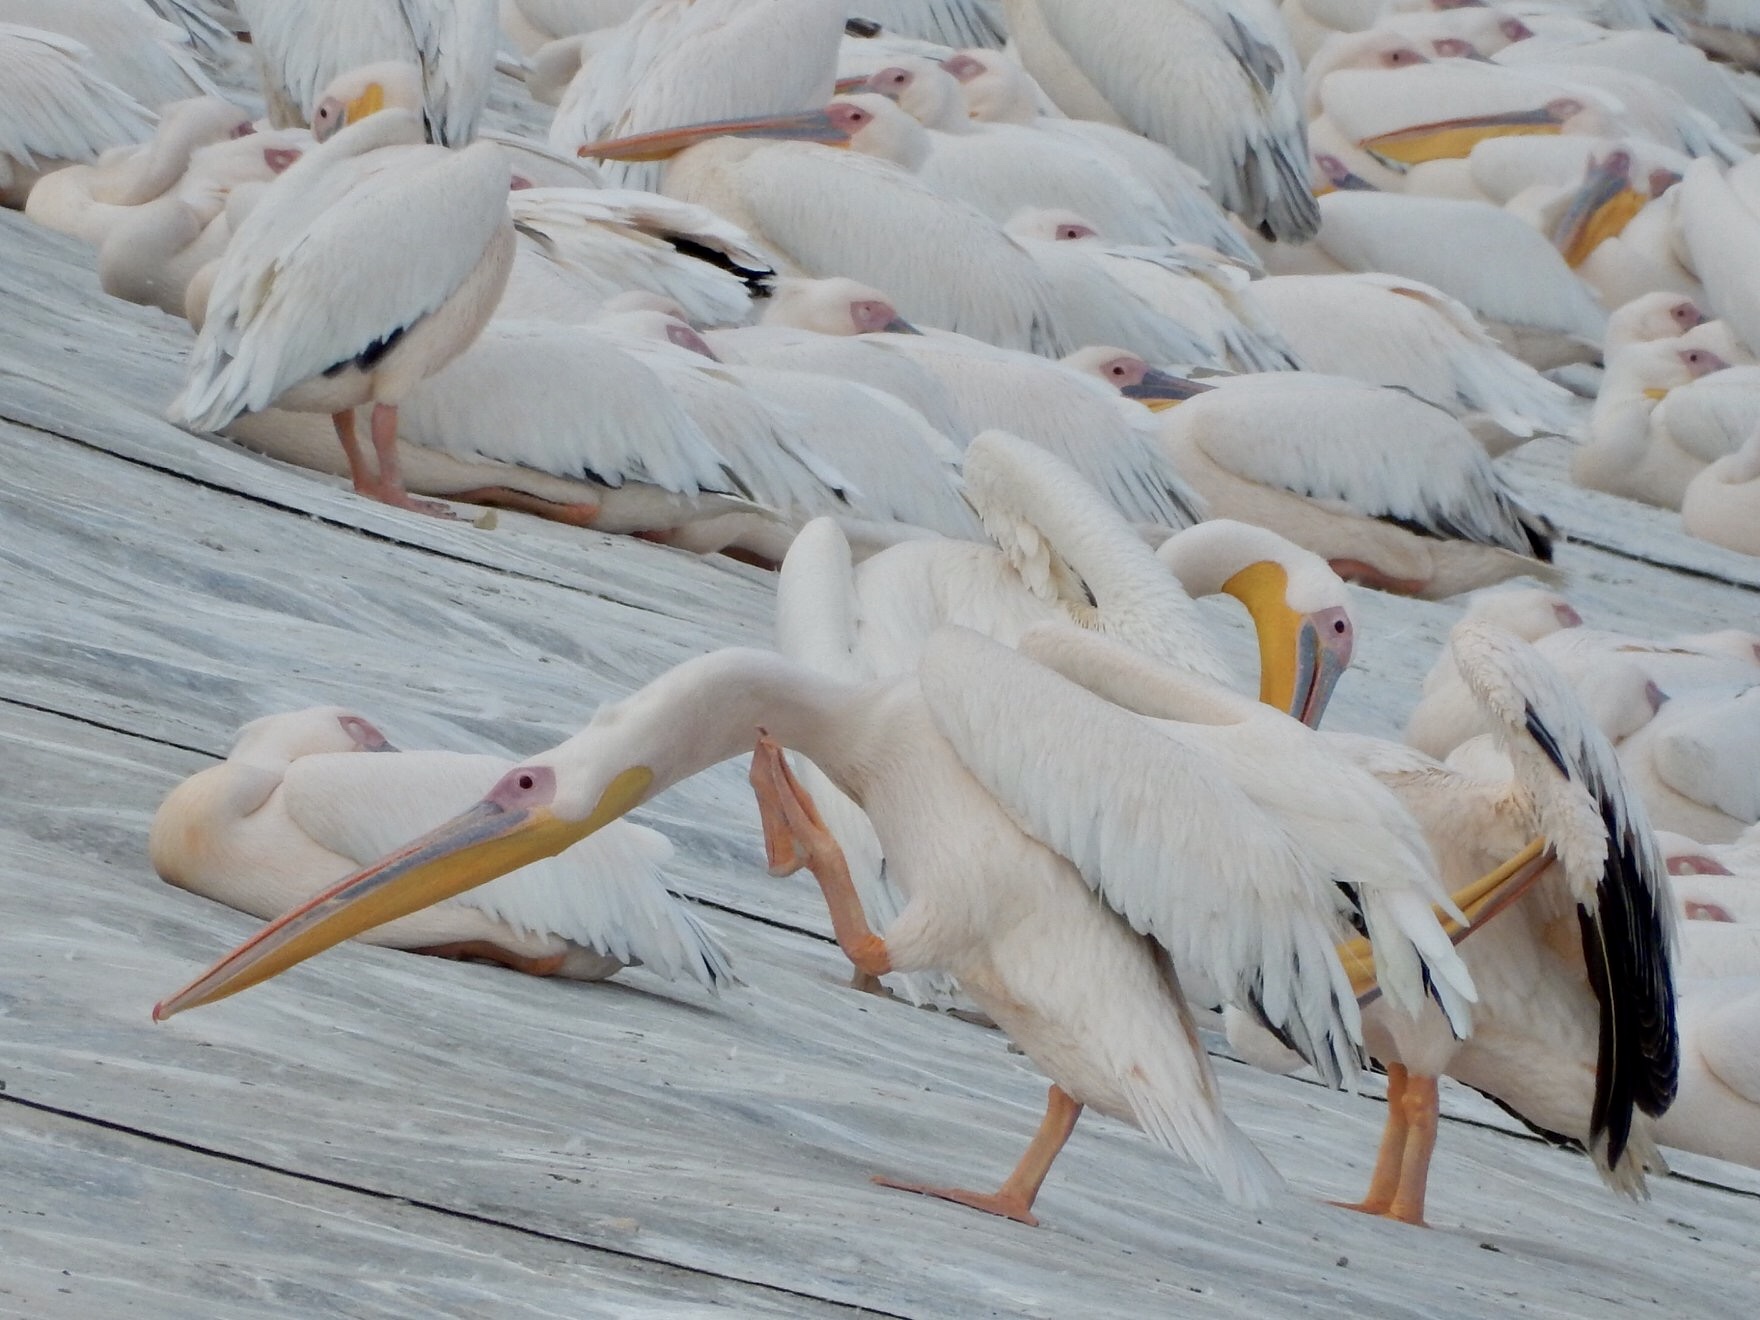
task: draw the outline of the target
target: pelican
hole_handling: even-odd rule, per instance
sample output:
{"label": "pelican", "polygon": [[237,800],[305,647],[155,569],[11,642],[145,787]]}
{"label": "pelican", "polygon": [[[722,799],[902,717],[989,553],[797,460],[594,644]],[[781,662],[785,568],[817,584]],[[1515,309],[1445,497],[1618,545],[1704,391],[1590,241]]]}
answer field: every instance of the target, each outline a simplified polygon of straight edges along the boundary
{"label": "pelican", "polygon": [[1548,206],[1544,197],[1518,198],[1510,208],[1542,201],[1540,219],[1568,264],[1595,290],[1605,305],[1615,307],[1658,290],[1671,290],[1695,299],[1705,297],[1702,283],[1681,263],[1677,233],[1679,171],[1657,168],[1646,171],[1636,162],[1637,152],[1623,143],[1588,161],[1582,179],[1574,188],[1556,193]]}
{"label": "pelican", "polygon": [[1166,213],[1174,219],[1183,238],[1216,249],[1229,258],[1256,267],[1257,259],[1234,225],[1206,189],[1204,177],[1162,145],[1113,123],[1045,116],[1041,112],[1042,92],[1022,67],[1000,51],[966,49],[944,60],[942,67],[958,81],[969,118],[981,123],[1028,125],[1039,132],[1085,146],[1119,162],[1140,183],[1154,191]]}
{"label": "pelican", "polygon": [[[570,154],[584,143],[650,133],[683,124],[791,113],[826,104],[833,94],[837,54],[845,17],[840,5],[812,0],[647,0],[585,63],[564,94],[550,129],[550,144]],[[623,186],[656,190],[661,170],[653,164],[608,166],[609,174]]]}
{"label": "pelican", "polygon": [[[97,75],[151,112],[170,103],[218,93],[189,46],[186,33],[131,0],[0,0],[0,23],[60,34],[78,45]],[[24,87],[8,77],[8,90]]]}
{"label": "pelican", "polygon": [[349,70],[386,61],[414,64],[422,70],[423,117],[428,138],[444,146],[459,146],[472,141],[488,98],[499,37],[496,0],[308,0],[293,6],[278,0],[235,0],[249,27],[272,123],[281,128],[312,123],[328,84]]}
{"label": "pelican", "polygon": [[1204,173],[1224,205],[1270,239],[1305,241],[1320,227],[1310,188],[1299,61],[1280,18],[1267,0],[1245,0],[1226,6],[1211,0],[1157,0],[1149,6],[1117,0],[1006,0],[1009,31],[1023,64],[1069,116],[1125,125],[1166,146]]}
{"label": "pelican", "polygon": [[1559,677],[1524,642],[1479,620],[1458,624],[1449,639],[1453,659],[1491,721],[1501,779],[1462,773],[1394,744],[1348,736],[1339,747],[1388,785],[1421,823],[1443,874],[1451,884],[1507,857],[1514,876],[1458,946],[1479,991],[1471,1036],[1460,1040],[1430,1008],[1418,1020],[1372,1007],[1364,1019],[1368,1048],[1388,1069],[1388,1120],[1368,1194],[1350,1208],[1422,1224],[1429,1162],[1437,1132],[1436,1076],[1446,1073],[1493,1097],[1533,1127],[1582,1143],[1611,1187],[1641,1196],[1645,1167],[1659,1167],[1652,1125],[1674,1096],[1679,1059],[1671,962],[1675,923],[1667,876],[1640,802],[1628,792],[1612,749],[1594,730]]}
{"label": "pelican", "polygon": [[1678,228],[1685,259],[1701,280],[1711,309],[1730,323],[1743,343],[1760,352],[1760,279],[1744,256],[1760,238],[1760,201],[1754,189],[1760,174],[1751,160],[1722,175],[1711,162],[1695,162],[1679,186]]}
{"label": "pelican", "polygon": [[[357,491],[395,506],[433,513],[441,507],[413,500],[400,483],[395,446],[397,405],[416,384],[466,348],[485,324],[506,280],[516,245],[506,203],[509,172],[491,144],[477,144],[457,152],[421,147],[422,125],[406,112],[386,111],[351,126],[304,156],[273,182],[233,236],[215,274],[184,390],[172,404],[172,417],[196,429],[216,430],[243,413],[271,406],[331,413]],[[369,469],[354,431],[354,408],[370,400],[377,473]],[[412,245],[414,227],[419,225],[424,239]]]}
{"label": "pelican", "polygon": [[[1416,1007],[1427,978],[1461,1016],[1473,992],[1427,904],[1444,901],[1415,830],[1373,780],[1318,750],[1312,733],[1287,717],[1166,669],[1083,631],[1056,625],[1022,639],[1032,659],[960,628],[942,629],[926,646],[917,677],[857,686],[820,675],[766,651],[724,650],[680,665],[629,698],[601,709],[582,733],[507,773],[476,806],[288,914],[154,1011],[159,1019],[245,988],[362,929],[421,908],[582,839],[673,783],[759,743],[752,770],[773,872],[810,867],[825,892],[840,946],[858,967],[876,973],[944,968],[1052,1080],[1045,1119],[1019,1167],[995,1194],[884,1179],[884,1183],[1031,1223],[1034,1196],[1084,1106],[1131,1122],[1197,1167],[1235,1201],[1262,1201],[1277,1175],[1225,1115],[1179,984],[1186,977],[1254,1005],[1336,1079],[1354,1068],[1355,999],[1333,947],[1345,903],[1333,875],[1359,884],[1388,998]],[[806,754],[871,817],[907,906],[881,933],[869,928],[835,848],[782,760],[780,745]],[[1068,672],[1171,717],[1148,722],[1063,676]],[[1190,821],[1228,820],[1226,842]]]}
{"label": "pelican", "polygon": [[1674,410],[1663,411],[1674,394],[1731,365],[1708,349],[1684,346],[1677,340],[1661,340],[1629,346],[1610,361],[1590,419],[1588,440],[1571,455],[1571,475],[1574,483],[1663,507],[1678,508],[1690,480],[1711,461],[1727,453],[1733,441],[1721,427],[1682,428],[1678,433],[1668,425]]}
{"label": "pelican", "polygon": [[1760,818],[1760,684],[1752,684],[1733,695],[1728,690],[1704,689],[1679,696],[1665,705],[1651,721],[1621,745],[1620,755],[1629,779],[1643,796],[1650,815],[1661,827],[1712,844],[1729,843]]}
{"label": "pelican", "polygon": [[1267,526],[1326,559],[1342,577],[1384,590],[1436,600],[1523,574],[1552,581],[1550,524],[1514,499],[1479,443],[1448,415],[1402,392],[1310,372],[1236,376],[1192,396],[1189,383],[1156,399],[1152,390],[1138,397],[1162,404],[1160,442],[1183,474],[1206,500],[1212,514]]}
{"label": "pelican", "polygon": [[1656,831],[1659,844],[1663,850],[1671,876],[1735,876],[1745,881],[1760,873],[1760,824],[1744,830],[1731,844],[1707,844],[1683,835],[1660,830]]}
{"label": "pelican", "polygon": [[1760,425],[1737,452],[1714,461],[1690,480],[1682,499],[1681,508],[1684,530],[1699,539],[1750,555],[1760,556]]}
{"label": "pelican", "polygon": [[[511,764],[495,756],[395,749],[365,717],[340,707],[319,707],[260,718],[243,726],[226,760],[183,781],[162,803],[153,820],[148,846],[155,869],[164,881],[264,919],[277,917],[378,854],[457,812],[500,778]],[[599,981],[631,965],[644,965],[666,979],[691,979],[712,991],[735,982],[728,956],[717,940],[664,886],[659,871],[673,852],[665,835],[621,821],[612,830],[471,893],[364,933],[365,941],[444,957],[485,959],[534,975]]]}
{"label": "pelican", "polygon": [[[1682,985],[1680,998],[1681,1070],[1676,1101],[1656,1125],[1655,1136],[1660,1144],[1760,1168],[1760,976],[1735,979],[1687,981]],[[1692,943],[1693,931],[1683,932],[1683,943]]]}
{"label": "pelican", "polygon": [[1709,317],[1697,300],[1660,289],[1620,305],[1609,315],[1603,349],[1607,361],[1632,344],[1678,337],[1706,323]]}
{"label": "pelican", "polygon": [[[890,547],[854,566],[848,541],[829,519],[807,524],[790,547],[778,580],[777,631],[782,653],[833,677],[855,682],[912,674],[934,629],[956,623],[1013,646],[1033,623],[1055,619],[1090,628],[1200,677],[1221,682],[1231,678],[1191,598],[1222,593],[1238,598],[1254,618],[1261,652],[1259,691],[1263,702],[1317,727],[1336,681],[1349,664],[1355,635],[1343,584],[1319,559],[1261,528],[1216,519],[1172,535],[1152,554],[1120,516],[1067,465],[1049,453],[998,430],[976,436],[965,452],[965,489],[994,545],[928,539]],[[881,871],[881,849],[865,816],[809,764],[800,773],[847,858],[864,910],[877,918],[899,912],[903,901]],[[896,982],[911,1003],[945,1002],[951,987],[942,979],[907,975]],[[832,636],[825,619],[847,620],[843,632]]]}
{"label": "pelican", "polygon": [[1607,316],[1585,284],[1577,278],[1549,242],[1517,217],[1486,203],[1445,198],[1397,196],[1349,187],[1318,198],[1324,225],[1315,241],[1291,258],[1280,247],[1270,255],[1274,273],[1382,272],[1422,282],[1462,302],[1517,356],[1539,369],[1586,358],[1600,347]]}
{"label": "pelican", "polygon": [[105,148],[147,140],[152,131],[152,113],[105,79],[96,68],[82,45],[56,33],[0,21],[0,134],[0,205],[21,209],[39,181],[72,164],[94,161]]}
{"label": "pelican", "polygon": [[531,57],[550,42],[613,27],[627,20],[642,4],[644,0],[500,0],[500,27],[524,55]]}
{"label": "pelican", "polygon": [[909,37],[950,47],[1002,47],[1008,35],[1001,17],[1002,0],[861,0],[852,7],[862,18],[878,22],[886,33]]}
{"label": "pelican", "polygon": [[921,126],[883,96],[866,94],[838,98],[822,111],[733,123],[709,123],[580,147],[581,154],[599,158],[669,158],[664,193],[707,207],[742,229],[790,275],[846,276],[885,290],[909,321],[959,331],[1001,346],[1059,355],[1080,346],[1058,324],[1055,296],[1033,260],[992,221],[964,204],[942,197],[910,172],[928,151]]}
{"label": "pelican", "polygon": [[1495,454],[1540,432],[1566,433],[1575,425],[1569,393],[1499,347],[1463,304],[1436,289],[1406,278],[1381,274],[1344,274],[1329,276],[1281,276],[1248,284],[1242,297],[1275,329],[1304,368],[1402,389],[1466,422]]}

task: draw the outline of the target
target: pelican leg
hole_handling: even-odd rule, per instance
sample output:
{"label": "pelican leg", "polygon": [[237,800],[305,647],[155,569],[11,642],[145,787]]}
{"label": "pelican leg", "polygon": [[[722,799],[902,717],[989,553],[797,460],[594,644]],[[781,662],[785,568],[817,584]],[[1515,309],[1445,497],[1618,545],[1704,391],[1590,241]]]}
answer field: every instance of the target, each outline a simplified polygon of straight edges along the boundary
{"label": "pelican leg", "polygon": [[599,512],[599,505],[585,502],[564,503],[502,486],[488,486],[450,493],[449,498],[459,502],[522,512],[575,527],[591,527]]}
{"label": "pelican leg", "polygon": [[778,744],[760,732],[749,778],[759,805],[770,874],[784,877],[806,866],[818,882],[826,900],[837,942],[858,972],[876,977],[891,971],[891,959],[883,939],[869,928],[840,846],[825,827],[809,795],[795,779]]}
{"label": "pelican leg", "polygon": [[376,474],[369,468],[356,431],[354,409],[348,409],[332,414],[333,425],[349,465],[352,484],[355,493],[371,497],[375,495],[378,483]]}
{"label": "pelican leg", "polygon": [[553,976],[560,972],[567,959],[567,952],[540,958],[520,955],[486,940],[470,940],[447,944],[415,948],[410,951],[418,954],[456,960],[476,960],[494,963],[528,975],[543,977]]}
{"label": "pelican leg", "polygon": [[415,498],[408,493],[403,484],[396,447],[397,423],[397,410],[394,405],[374,404],[371,418],[371,434],[378,465],[378,475],[376,485],[365,493],[388,505],[447,519],[454,519],[458,516],[440,502]]}
{"label": "pelican leg", "polygon": [[1048,1090],[1046,1111],[1036,1134],[1014,1170],[995,1194],[905,1182],[878,1175],[872,1181],[881,1186],[950,1201],[1034,1227],[1039,1223],[1030,1210],[1055,1158],[1067,1141],[1084,1107],[1054,1083]]}
{"label": "pelican leg", "polygon": [[1398,1191],[1409,1127],[1404,1100],[1408,1082],[1407,1071],[1403,1065],[1391,1062],[1387,1068],[1387,1113],[1381,1142],[1368,1190],[1363,1198],[1356,1203],[1330,1202],[1339,1207],[1377,1216],[1386,1214]]}
{"label": "pelican leg", "polygon": [[1429,1169],[1435,1146],[1439,1123],[1438,1081],[1435,1077],[1418,1076],[1409,1078],[1402,1100],[1408,1134],[1401,1162],[1398,1187],[1391,1204],[1384,1213],[1386,1217],[1417,1226],[1425,1226],[1423,1215]]}

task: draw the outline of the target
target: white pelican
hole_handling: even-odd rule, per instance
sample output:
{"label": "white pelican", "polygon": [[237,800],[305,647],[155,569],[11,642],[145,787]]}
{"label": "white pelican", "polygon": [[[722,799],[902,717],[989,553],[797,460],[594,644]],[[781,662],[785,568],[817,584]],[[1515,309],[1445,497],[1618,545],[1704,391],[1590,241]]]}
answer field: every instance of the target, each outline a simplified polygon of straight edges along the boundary
{"label": "white pelican", "polygon": [[1669,169],[1643,170],[1632,147],[1620,142],[1586,163],[1581,181],[1571,190],[1553,190],[1549,201],[1544,186],[1510,203],[1512,211],[1540,203],[1538,218],[1571,268],[1594,289],[1606,306],[1616,307],[1657,290],[1668,290],[1696,299],[1706,296],[1700,280],[1682,263],[1677,221],[1679,172]]}
{"label": "white pelican", "polygon": [[[132,0],[0,0],[0,22],[59,33],[80,45],[101,77],[149,110],[193,97],[219,94],[187,43],[187,34]],[[9,89],[19,85],[8,79]]]}
{"label": "white pelican", "polygon": [[[396,406],[416,384],[466,348],[489,318],[514,256],[514,230],[505,205],[510,173],[492,145],[478,143],[457,152],[421,147],[422,125],[406,112],[386,111],[351,126],[311,151],[278,177],[234,234],[215,274],[184,390],[172,404],[172,416],[198,429],[216,430],[243,413],[271,406],[331,413],[358,491],[399,507],[439,511],[408,496],[397,474]],[[354,430],[354,408],[370,400],[378,471],[369,470]]]}
{"label": "white pelican", "polygon": [[1283,23],[1268,0],[1240,0],[1227,6],[1214,0],[1006,0],[1009,31],[1023,64],[1068,115],[1125,125],[1165,145],[1202,172],[1224,205],[1269,238],[1301,242],[1317,230],[1302,109],[1300,65]]}
{"label": "white pelican", "polygon": [[1470,1038],[1458,1039],[1433,1009],[1417,1019],[1372,1008],[1365,1015],[1366,1040],[1390,1076],[1387,1126],[1368,1193],[1355,1209],[1421,1224],[1428,1169],[1437,1129],[1436,1076],[1446,1073],[1491,1096],[1532,1126],[1584,1144],[1610,1186],[1641,1196],[1645,1166],[1658,1167],[1649,1119],[1662,1114],[1673,1097],[1679,1060],[1671,963],[1675,921],[1666,872],[1640,802],[1626,789],[1613,750],[1583,716],[1567,687],[1524,642],[1479,621],[1458,624],[1449,639],[1454,659],[1491,721],[1505,780],[1480,778],[1448,768],[1395,744],[1353,737],[1339,738],[1340,747],[1377,775],[1418,819],[1448,883],[1460,883],[1508,857],[1515,875],[1458,946],[1479,991]]}
{"label": "white pelican", "polygon": [[95,163],[72,165],[42,176],[23,206],[31,220],[99,247],[114,228],[134,214],[134,209],[171,192],[186,174],[195,153],[203,147],[253,134],[250,117],[243,109],[217,98],[203,97],[167,106],[149,141],[136,148],[117,147],[105,152]]}
{"label": "white pelican", "polygon": [[1119,286],[1113,297],[1143,304],[1174,321],[1202,350],[1196,361],[1224,363],[1239,371],[1282,370],[1301,365],[1295,355],[1247,299],[1250,270],[1217,252],[1187,243],[1152,247],[1109,244],[1084,214],[1054,209],[1028,209],[1011,218],[1006,230],[1037,255],[1047,253],[1046,244],[1057,244],[1062,262],[1085,261]]}
{"label": "white pelican", "polygon": [[1592,412],[1586,440],[1571,456],[1571,477],[1577,484],[1663,507],[1678,508],[1690,480],[1710,462],[1726,453],[1732,441],[1723,427],[1682,427],[1678,432],[1669,425],[1672,412],[1663,410],[1674,394],[1730,366],[1710,349],[1683,346],[1679,340],[1660,340],[1630,346],[1610,360]]}
{"label": "white pelican", "polygon": [[[1193,396],[1191,383],[1162,395],[1160,441],[1181,472],[1205,500],[1212,514],[1267,526],[1329,561],[1342,577],[1384,590],[1439,599],[1523,574],[1552,581],[1550,524],[1515,500],[1480,444],[1456,420],[1407,393],[1311,372],[1285,372],[1227,378]],[[1154,391],[1138,391],[1138,397],[1154,403]]]}
{"label": "white pelican", "polygon": [[1001,16],[1002,0],[851,0],[851,12],[862,19],[878,22],[886,33],[933,42],[950,47],[1002,47],[1008,35]]}
{"label": "white pelican", "polygon": [[422,70],[423,118],[430,139],[442,145],[459,146],[473,139],[489,93],[499,37],[496,0],[311,0],[289,6],[280,0],[235,0],[249,27],[272,123],[281,128],[312,123],[327,85],[347,71],[389,60],[416,65]]}
{"label": "white pelican", "polygon": [[1566,433],[1575,425],[1568,392],[1504,351],[1461,303],[1436,289],[1401,277],[1379,274],[1285,276],[1253,281],[1241,295],[1275,329],[1304,368],[1403,389],[1463,420],[1496,454],[1538,431]]}
{"label": "white pelican", "polygon": [[1710,307],[1733,326],[1743,343],[1760,352],[1760,277],[1748,259],[1760,237],[1760,171],[1751,160],[1722,175],[1711,162],[1695,162],[1679,186],[1678,225],[1685,259],[1702,281]]}
{"label": "white pelican", "polygon": [[1399,196],[1346,187],[1318,198],[1324,224],[1314,243],[1289,256],[1281,245],[1270,254],[1275,273],[1382,272],[1420,281],[1464,303],[1517,356],[1540,369],[1586,358],[1598,348],[1605,331],[1606,313],[1549,242],[1517,217],[1486,203],[1443,198]]}
{"label": "white pelican", "polygon": [[[1656,1124],[1655,1135],[1660,1144],[1760,1168],[1760,976],[1740,979],[1686,981],[1680,995],[1681,1070],[1676,1101]],[[1683,943],[1691,944],[1694,932],[1683,931]]]}
{"label": "white pelican", "polygon": [[598,158],[672,158],[663,181],[665,193],[707,207],[747,232],[787,275],[847,276],[885,290],[909,321],[955,330],[1003,346],[1058,355],[1080,346],[1058,325],[1054,295],[1033,260],[989,218],[930,189],[910,172],[927,149],[923,128],[885,97],[869,94],[838,98],[822,111],[748,121],[703,124],[582,147],[581,154]]}
{"label": "white pelican", "polygon": [[1683,835],[1660,830],[1656,831],[1659,844],[1663,850],[1671,877],[1707,876],[1733,876],[1747,880],[1760,873],[1760,824],[1744,830],[1733,842],[1725,844],[1707,844]]}
{"label": "white pelican", "polygon": [[[647,0],[586,62],[565,93],[549,131],[551,146],[570,153],[585,143],[654,132],[684,124],[789,113],[824,105],[833,95],[838,46],[843,36],[844,6],[817,0]],[[624,186],[659,190],[657,165],[609,165],[609,175]]]}
{"label": "white pelican", "polygon": [[644,0],[500,0],[500,27],[526,57],[533,56],[541,47],[556,40],[615,26],[627,20]]}
{"label": "white pelican", "polygon": [[152,113],[103,77],[81,44],[53,32],[0,22],[0,127],[0,205],[21,209],[38,181],[72,164],[94,161],[105,148],[146,140],[152,131]]}
{"label": "white pelican", "polygon": [[[836,681],[764,651],[726,650],[682,664],[627,699],[602,708],[580,734],[508,772],[478,805],[290,913],[154,1011],[160,1019],[251,985],[342,939],[571,845],[680,779],[744,751],[763,728],[753,771],[773,871],[810,866],[825,891],[840,946],[865,971],[945,969],[1052,1079],[1045,1120],[1017,1170],[996,1194],[885,1181],[1031,1224],[1033,1198],[1084,1105],[1136,1124],[1214,1179],[1232,1200],[1258,1202],[1277,1184],[1276,1174],[1226,1116],[1179,984],[1183,977],[1254,1005],[1335,1078],[1354,1070],[1355,996],[1332,947],[1347,902],[1333,878],[1356,882],[1390,1000],[1421,1004],[1426,975],[1458,1014],[1473,994],[1427,903],[1445,901],[1414,828],[1378,784],[1317,749],[1315,735],[1287,717],[1173,672],[1082,631],[1057,625],[1023,639],[1034,656],[1170,718],[1147,722],[1018,653],[962,629],[942,629],[925,649],[918,677],[862,686]],[[870,930],[834,846],[782,761],[776,742],[809,756],[870,815],[907,906],[881,933]],[[1190,822],[1228,820],[1226,841]]]}
{"label": "white pelican", "polygon": [[975,122],[1028,125],[1040,132],[1084,145],[1120,162],[1140,183],[1153,190],[1185,239],[1214,248],[1230,258],[1257,266],[1257,259],[1230,219],[1206,189],[1204,177],[1164,146],[1114,123],[1043,116],[1039,105],[1043,94],[1021,66],[999,51],[967,49],[943,61],[943,68],[959,82],[968,114]]}
{"label": "white pelican", "polygon": [[1760,425],[1737,452],[1714,461],[1690,480],[1682,499],[1681,509],[1684,529],[1697,538],[1747,554],[1760,556]]}
{"label": "white pelican", "polygon": [[1629,779],[1645,799],[1651,817],[1661,827],[1707,843],[1729,843],[1760,818],[1760,687],[1757,683],[1733,695],[1727,690],[1705,689],[1686,693],[1667,702],[1652,720],[1621,745],[1620,756]]}
{"label": "white pelican", "polygon": [[1672,292],[1658,290],[1621,304],[1609,315],[1603,347],[1604,357],[1609,361],[1619,352],[1633,344],[1661,339],[1673,339],[1706,323],[1708,318],[1702,306],[1695,300]]}
{"label": "white pelican", "polygon": [[[1269,705],[1315,726],[1350,658],[1355,636],[1343,584],[1320,560],[1263,529],[1219,519],[1200,523],[1171,537],[1153,554],[1122,518],[1067,465],[1049,453],[1000,431],[976,436],[965,453],[965,490],[994,544],[929,539],[892,546],[854,566],[848,541],[829,519],[811,522],[798,534],[780,568],[777,605],[778,645],[785,655],[835,678],[860,681],[913,674],[932,632],[947,623],[971,628],[1012,646],[1033,623],[1055,620],[1090,628],[1208,680],[1230,678],[1190,598],[1221,593],[1237,596],[1253,616],[1260,642],[1259,696]],[[903,901],[881,872],[881,849],[861,811],[810,765],[802,774],[847,859],[865,911],[880,921],[900,911]],[[914,1004],[947,1000],[948,985],[932,977],[898,977],[898,989]],[[841,631],[826,628],[826,619],[844,620]]]}
{"label": "white pelican", "polygon": [[[261,718],[243,726],[225,762],[191,776],[171,792],[155,814],[148,844],[154,868],[168,882],[266,920],[294,908],[343,874],[452,815],[495,783],[511,765],[500,757],[439,751],[399,751],[365,718],[341,707],[320,707]],[[529,974],[598,981],[637,963],[668,979],[692,979],[712,991],[735,980],[727,955],[713,934],[663,886],[660,869],[673,853],[669,840],[652,830],[622,822],[613,830],[474,892],[366,932],[365,941],[440,956],[491,960]]]}

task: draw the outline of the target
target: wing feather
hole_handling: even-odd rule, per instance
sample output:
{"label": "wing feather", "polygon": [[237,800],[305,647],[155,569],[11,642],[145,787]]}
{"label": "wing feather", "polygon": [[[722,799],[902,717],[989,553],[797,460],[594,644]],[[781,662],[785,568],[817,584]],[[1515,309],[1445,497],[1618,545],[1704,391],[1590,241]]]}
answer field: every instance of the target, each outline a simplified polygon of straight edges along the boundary
{"label": "wing feather", "polygon": [[103,77],[84,46],[74,39],[41,29],[0,22],[0,85],[7,89],[0,105],[0,160],[9,157],[31,167],[52,161],[92,161],[106,148],[145,141],[152,133],[153,113]]}

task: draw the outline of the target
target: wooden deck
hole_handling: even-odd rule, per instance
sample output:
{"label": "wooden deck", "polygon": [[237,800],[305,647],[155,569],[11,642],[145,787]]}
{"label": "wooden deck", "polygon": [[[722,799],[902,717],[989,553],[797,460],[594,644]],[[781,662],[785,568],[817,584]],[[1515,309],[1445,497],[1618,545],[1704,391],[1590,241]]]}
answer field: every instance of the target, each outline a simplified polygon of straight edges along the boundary
{"label": "wooden deck", "polygon": [[[243,720],[319,701],[358,707],[402,744],[531,752],[572,731],[597,704],[710,647],[767,642],[772,586],[756,570],[507,515],[493,532],[406,515],[162,422],[190,337],[182,323],[99,294],[85,249],[0,213],[0,711],[0,1314],[35,1317],[766,1315],[1017,1316],[1742,1316],[1760,1290],[1760,1174],[1685,1157],[1642,1207],[1605,1192],[1585,1159],[1531,1141],[1476,1097],[1450,1092],[1425,1232],[1371,1221],[1321,1203],[1362,1190],[1383,1105],[1221,1062],[1229,1108],[1288,1178],[1292,1193],[1266,1212],[1242,1213],[1132,1129],[1087,1118],[1045,1188],[1038,1231],[871,1186],[874,1170],[991,1184],[1011,1166],[1036,1121],[1044,1081],[993,1031],[849,992],[814,890],[766,877],[742,765],[727,765],[676,788],[639,815],[679,842],[675,880],[727,939],[749,984],[716,1000],[634,971],[607,985],[558,984],[362,946],[345,946],[248,995],[156,1027],[149,1006],[257,924],[155,880],[144,854],[149,814],[172,783],[221,754]],[[1561,485],[1562,443],[1547,442],[1508,460],[1526,492],[1583,543],[1561,547],[1572,596],[1592,624],[1656,633],[1759,624],[1760,564],[1683,538],[1673,517]],[[1338,728],[1396,733],[1456,609],[1360,594],[1360,659],[1334,705]],[[1248,643],[1229,606],[1215,605],[1243,656]]]}

